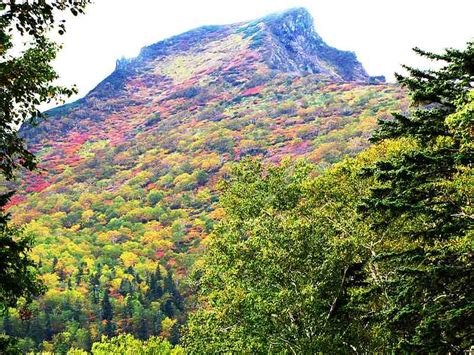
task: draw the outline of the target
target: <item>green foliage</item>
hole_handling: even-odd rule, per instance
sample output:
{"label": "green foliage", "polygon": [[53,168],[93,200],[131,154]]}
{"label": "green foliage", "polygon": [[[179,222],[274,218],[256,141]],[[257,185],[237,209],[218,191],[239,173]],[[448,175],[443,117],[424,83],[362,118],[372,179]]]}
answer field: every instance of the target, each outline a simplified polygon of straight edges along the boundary
{"label": "green foliage", "polygon": [[[367,135],[375,124],[372,113],[375,109],[379,117],[386,115],[390,107],[399,107],[396,99],[400,93],[396,87],[388,85],[369,86],[352,83],[323,84],[311,76],[296,79],[283,75],[263,76],[262,94],[255,98],[244,98],[238,103],[223,99],[212,99],[191,115],[185,110],[174,105],[165,109],[167,100],[153,102],[146,110],[162,112],[160,121],[149,127],[143,125],[151,114],[123,112],[125,119],[116,120],[112,117],[88,122],[86,133],[71,133],[67,127],[71,124],[85,124],[74,115],[93,115],[97,106],[104,105],[107,100],[94,101],[90,98],[74,106],[50,113],[52,117],[37,127],[32,135],[25,129],[21,131],[33,145],[43,134],[43,127],[55,143],[40,150],[40,157],[48,171],[39,176],[29,176],[21,199],[10,210],[16,223],[21,224],[37,239],[33,254],[41,263],[40,272],[50,291],[36,301],[32,319],[21,323],[15,313],[12,318],[17,336],[34,339],[35,349],[39,349],[43,340],[67,331],[75,338],[79,329],[86,329],[92,342],[97,341],[109,325],[112,335],[127,332],[139,338],[160,335],[174,342],[179,336],[178,328],[185,318],[183,294],[192,305],[194,295],[188,291],[186,275],[204,248],[202,242],[220,217],[222,209],[217,206],[216,182],[228,174],[233,161],[245,156],[271,152],[267,157],[307,157],[322,169],[346,154],[353,155],[368,145],[360,136]],[[101,322],[101,302],[107,289],[114,314],[111,322]],[[218,105],[223,120],[195,121],[200,111]],[[280,102],[291,102],[291,111],[283,116],[279,114]],[[175,287],[164,287],[168,269],[172,270]],[[165,317],[177,323],[168,330],[163,325]],[[234,87],[231,95],[240,96],[245,87]],[[156,282],[153,276],[159,265],[162,279]],[[129,94],[119,99],[124,107],[128,107]],[[197,96],[186,100],[189,105],[198,105]],[[352,116],[340,114],[349,106]],[[216,90],[227,90],[220,83]],[[134,137],[125,139],[124,132]]]}
{"label": "green foliage", "polygon": [[315,180],[313,166],[301,162],[293,165],[287,162],[279,166],[265,166],[255,161],[246,161],[235,167],[229,180],[223,183],[220,202],[225,211],[225,216],[211,235],[203,266],[197,270],[197,287],[201,300],[199,310],[189,318],[185,340],[186,349],[197,353],[230,352],[276,352],[309,353],[320,351],[335,352],[349,352],[355,349],[367,349],[367,344],[376,343],[369,330],[357,319],[358,313],[352,309],[349,291],[356,279],[362,260],[367,254],[360,241],[367,236],[367,227],[355,228],[357,193],[367,192],[367,183],[358,181],[354,172],[361,163],[347,163]]}
{"label": "green foliage", "polygon": [[394,241],[399,240],[405,243],[378,256],[381,264],[390,271],[381,286],[386,296],[386,307],[383,313],[386,326],[392,331],[398,348],[411,351],[430,351],[459,352],[468,348],[472,343],[474,316],[474,264],[472,224],[473,164],[472,126],[473,120],[472,102],[474,75],[474,43],[468,43],[465,50],[448,50],[442,54],[434,54],[415,49],[420,55],[444,63],[439,70],[421,70],[408,68],[409,77],[398,76],[399,82],[408,89],[412,102],[412,109],[408,115],[396,115],[395,120],[381,122],[381,127],[375,136],[375,141],[383,141],[387,139],[410,139],[414,142],[413,146],[388,159],[377,162],[367,173],[376,178],[380,185],[372,189],[370,197],[365,200],[363,210],[374,219],[373,230],[381,234],[391,233],[388,237]]}
{"label": "green foliage", "polygon": [[[184,308],[183,299],[176,286],[173,274],[158,266],[142,275],[131,267],[112,270],[105,266],[90,270],[86,262],[70,277],[60,270],[63,259],[55,259],[50,267],[54,272],[43,274],[43,280],[49,289],[42,298],[30,305],[27,319],[22,316],[22,310],[11,309],[0,325],[0,329],[7,334],[25,339],[24,346],[25,351],[66,351],[72,347],[90,350],[92,342],[100,340],[101,334],[110,337],[123,333],[130,333],[141,339],[159,335],[173,343],[179,342],[179,326],[182,322]],[[58,287],[61,281],[65,283],[65,289]]]}
{"label": "green foliage", "polygon": [[[273,71],[255,50],[269,42],[264,26],[254,24],[238,30],[203,29],[145,49],[138,60],[120,61],[115,72],[84,99],[49,112],[51,118],[36,129],[26,125],[18,135],[15,125],[40,115],[36,108],[42,102],[72,92],[50,84],[57,77],[50,64],[59,48],[44,35],[56,27],[55,13],[68,9],[77,14],[87,2],[56,1],[1,5],[0,74],[1,173],[10,181],[18,167],[33,169],[37,163],[21,137],[37,148],[47,170],[40,176],[29,175],[12,207],[13,219],[39,240],[33,254],[48,291],[29,306],[10,309],[1,322],[0,328],[6,335],[22,337],[15,347],[20,351],[39,351],[82,354],[92,349],[92,353],[181,353],[179,328],[186,318],[183,294],[188,295],[187,304],[200,306],[189,318],[184,339],[188,352],[364,353],[402,351],[459,353],[472,345],[473,306],[472,197],[473,44],[464,51],[450,50],[440,56],[417,50],[421,55],[446,62],[442,69],[423,71],[407,67],[410,76],[398,78],[413,100],[411,113],[387,120],[389,109],[404,109],[403,94],[396,86],[333,82],[334,77],[317,74],[302,76]],[[27,254],[31,241],[6,225],[7,215],[2,213],[2,271],[0,300],[4,309],[17,304],[18,295],[28,301],[42,292]],[[16,26],[32,41],[20,57],[12,56],[12,34]],[[338,164],[344,156],[354,156],[364,150],[377,118],[383,121],[374,138],[378,145]],[[352,53],[331,60],[344,72],[353,68]],[[207,35],[204,47],[183,50],[199,33]],[[206,256],[195,264],[195,280],[187,281],[185,275],[206,246]],[[0,207],[6,206],[11,193],[0,196]],[[151,55],[165,44],[167,56]],[[266,158],[234,164],[246,156]],[[0,338],[0,346],[13,346],[10,338]],[[292,162],[303,156],[313,163]],[[215,192],[222,178],[220,198]]]}
{"label": "green foliage", "polygon": [[[122,335],[109,339],[103,337],[101,341],[93,344],[92,347],[91,354],[96,355],[106,355],[110,354],[125,355],[151,355],[155,354],[172,355],[177,355],[184,354],[182,347],[171,345],[168,341],[155,337],[151,337],[145,341],[138,340],[129,334]],[[80,355],[87,354],[89,353],[78,349],[72,349],[68,351],[68,355]]]}
{"label": "green foliage", "polygon": [[37,276],[36,265],[29,256],[32,245],[32,241],[31,237],[27,235],[23,235],[19,229],[2,224],[0,224],[0,268],[1,272],[0,285],[0,314],[4,315],[8,308],[16,306],[18,299],[22,298],[29,303],[33,298],[43,293],[44,289],[43,285],[37,281]]}

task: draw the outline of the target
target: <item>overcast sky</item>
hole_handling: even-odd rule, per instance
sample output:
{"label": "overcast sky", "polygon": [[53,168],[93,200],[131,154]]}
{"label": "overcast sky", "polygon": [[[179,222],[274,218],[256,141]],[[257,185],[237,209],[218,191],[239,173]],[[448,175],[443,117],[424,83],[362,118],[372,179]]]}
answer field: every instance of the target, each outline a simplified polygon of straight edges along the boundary
{"label": "overcast sky", "polygon": [[202,25],[231,23],[258,18],[270,13],[298,6],[306,7],[314,17],[316,30],[328,44],[339,49],[354,51],[370,75],[385,75],[389,80],[393,80],[393,72],[400,70],[400,63],[422,65],[410,51],[415,46],[434,51],[447,47],[462,47],[469,40],[474,38],[474,0],[468,0],[186,0],[95,0],[83,16],[73,18],[67,23],[67,34],[61,37],[64,47],[55,64],[63,83],[70,84],[75,83],[83,96],[114,70],[116,59],[123,57],[135,57],[142,47]]}

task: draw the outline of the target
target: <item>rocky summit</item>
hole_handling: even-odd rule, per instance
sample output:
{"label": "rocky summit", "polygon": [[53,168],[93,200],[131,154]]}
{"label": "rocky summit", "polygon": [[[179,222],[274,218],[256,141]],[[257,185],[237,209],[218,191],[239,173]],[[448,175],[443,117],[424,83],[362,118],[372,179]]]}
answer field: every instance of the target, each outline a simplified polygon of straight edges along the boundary
{"label": "rocky summit", "polygon": [[[186,295],[186,285],[181,281],[178,289],[158,290],[159,274],[182,280],[196,260],[212,227],[222,216],[216,192],[216,182],[226,176],[232,163],[250,156],[276,162],[286,158],[305,158],[317,164],[320,169],[365,149],[377,119],[388,117],[391,111],[403,108],[403,93],[397,86],[384,83],[382,77],[370,77],[354,54],[331,47],[317,34],[312,16],[305,10],[297,8],[253,21],[221,26],[205,26],[143,48],[138,58],[118,60],[114,71],[81,100],[47,111],[48,118],[35,127],[25,126],[20,131],[41,162],[41,171],[29,174],[10,206],[15,222],[23,225],[37,239],[33,253],[49,291],[37,302],[38,309],[47,309],[49,318],[41,319],[32,327],[40,333],[43,328],[54,334],[64,332],[69,323],[60,317],[67,310],[73,311],[79,328],[96,329],[100,324],[98,293],[108,289],[115,311],[113,322],[116,330],[135,331],[143,320],[132,318],[126,310],[148,302],[147,310],[157,306],[170,320],[182,317],[182,299],[179,293]],[[148,332],[155,330],[143,310]],[[74,293],[74,301],[69,305],[69,296]]]}

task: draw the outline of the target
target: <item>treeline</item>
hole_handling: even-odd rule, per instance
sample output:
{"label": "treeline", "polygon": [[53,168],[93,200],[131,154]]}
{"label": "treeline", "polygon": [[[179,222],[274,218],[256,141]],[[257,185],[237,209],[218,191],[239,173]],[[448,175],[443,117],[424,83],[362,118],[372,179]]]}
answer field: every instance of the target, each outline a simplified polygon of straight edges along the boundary
{"label": "treeline", "polygon": [[210,237],[204,263],[196,269],[196,291],[200,298],[200,307],[190,317],[184,342],[187,351],[194,353],[317,353],[367,353],[393,351],[439,353],[461,353],[470,349],[474,342],[474,319],[473,210],[474,182],[472,169],[474,104],[474,43],[469,43],[465,51],[449,50],[440,55],[415,50],[421,55],[441,62],[441,69],[424,71],[406,67],[409,76],[398,76],[398,81],[407,89],[413,103],[409,114],[396,114],[392,120],[381,121],[373,140],[375,145],[355,158],[348,159],[319,175],[313,165],[301,162],[267,166],[251,159],[237,165],[229,179],[223,182],[220,202],[225,210],[225,215]]}

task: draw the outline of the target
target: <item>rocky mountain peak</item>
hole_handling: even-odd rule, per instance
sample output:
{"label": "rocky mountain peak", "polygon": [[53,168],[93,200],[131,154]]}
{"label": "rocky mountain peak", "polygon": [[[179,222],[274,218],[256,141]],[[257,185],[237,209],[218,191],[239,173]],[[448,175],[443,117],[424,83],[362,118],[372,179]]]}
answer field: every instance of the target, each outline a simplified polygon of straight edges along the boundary
{"label": "rocky mountain peak", "polygon": [[[275,13],[256,20],[231,25],[211,26],[204,26],[156,43],[143,48],[139,56],[132,60],[118,60],[116,71],[121,72],[130,72],[147,70],[151,67],[161,67],[163,63],[168,63],[170,58],[177,56],[182,57],[202,58],[202,54],[206,52],[209,59],[202,63],[198,60],[189,60],[184,71],[201,72],[205,70],[217,72],[221,67],[235,66],[239,67],[240,75],[250,74],[254,73],[256,69],[243,70],[245,66],[254,66],[261,64],[268,69],[279,72],[293,73],[297,75],[317,74],[323,79],[334,81],[352,81],[367,82],[373,80],[366,72],[354,53],[337,49],[326,44],[316,31],[313,16],[304,8],[293,8],[286,11]],[[192,66],[200,66],[198,71]],[[377,77],[376,81],[384,81]]]}
{"label": "rocky mountain peak", "polygon": [[304,8],[293,8],[286,11],[281,12],[272,14],[263,18],[263,22],[267,23],[270,27],[275,28],[280,28],[284,29],[288,33],[292,33],[300,35],[315,35],[316,33],[314,29],[314,22],[313,18],[309,12]]}
{"label": "rocky mountain peak", "polygon": [[353,52],[339,50],[326,44],[316,31],[313,16],[304,8],[294,8],[289,10],[269,15],[260,20],[266,29],[270,38],[266,45],[261,48],[270,68],[286,72],[295,72],[301,74],[320,74],[330,79],[338,81],[370,81],[371,79]]}

